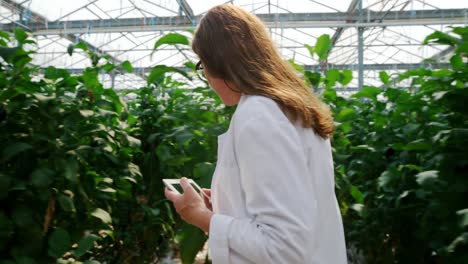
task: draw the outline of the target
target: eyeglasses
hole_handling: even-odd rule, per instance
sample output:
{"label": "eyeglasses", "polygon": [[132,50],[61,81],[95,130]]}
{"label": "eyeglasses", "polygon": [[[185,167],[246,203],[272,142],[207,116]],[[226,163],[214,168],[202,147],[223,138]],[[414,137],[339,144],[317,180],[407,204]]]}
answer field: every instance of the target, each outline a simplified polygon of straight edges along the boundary
{"label": "eyeglasses", "polygon": [[207,81],[206,75],[202,64],[200,60],[196,65],[196,68],[195,66],[197,73],[198,76],[201,80],[206,81]]}

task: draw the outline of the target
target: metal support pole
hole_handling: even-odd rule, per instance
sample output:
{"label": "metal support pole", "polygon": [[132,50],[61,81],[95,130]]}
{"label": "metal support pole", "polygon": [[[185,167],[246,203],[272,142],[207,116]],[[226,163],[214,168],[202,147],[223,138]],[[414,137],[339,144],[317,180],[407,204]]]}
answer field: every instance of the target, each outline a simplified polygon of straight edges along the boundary
{"label": "metal support pole", "polygon": [[115,81],[116,73],[114,72],[112,72],[111,77],[111,88],[114,89],[115,87]]}
{"label": "metal support pole", "polygon": [[[364,44],[363,37],[364,27],[358,27],[358,66],[359,64],[358,73],[358,88],[362,90],[364,78],[363,74],[364,66],[363,68],[364,62]],[[359,22],[362,23],[362,0],[359,0]]]}
{"label": "metal support pole", "polygon": [[181,0],[177,0],[179,5],[179,12],[178,10],[179,16],[181,16],[183,15],[183,10]]}

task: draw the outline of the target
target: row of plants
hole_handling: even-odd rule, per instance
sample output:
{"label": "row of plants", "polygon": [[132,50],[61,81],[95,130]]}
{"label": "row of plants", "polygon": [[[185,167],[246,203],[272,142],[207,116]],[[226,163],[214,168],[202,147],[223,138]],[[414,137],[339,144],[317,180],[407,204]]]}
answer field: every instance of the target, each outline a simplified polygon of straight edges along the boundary
{"label": "row of plants", "polygon": [[[209,187],[216,160],[216,136],[226,130],[233,109],[224,107],[207,83],[197,80],[200,87],[187,89],[194,75],[164,65],[157,65],[149,75],[146,86],[127,90],[120,94],[100,83],[98,76],[104,73],[134,72],[128,61],[116,66],[110,58],[91,51],[82,42],[67,48],[70,56],[79,51],[89,56],[92,65],[79,75],[71,76],[66,70],[49,67],[45,71],[31,64],[35,42],[23,31],[17,29],[13,35],[0,32],[0,132],[0,263],[154,263],[174,253],[185,263],[191,263],[206,241],[204,233],[180,220],[164,197],[161,178],[193,177],[202,187]],[[349,98],[340,97],[333,88],[351,82],[352,71],[331,69],[321,73],[306,71],[291,61],[293,65],[332,108],[338,126],[332,140],[335,164],[337,194],[344,221],[348,246],[355,249],[367,263],[462,263],[466,257],[468,213],[463,197],[467,197],[466,155],[463,149],[466,144],[467,128],[466,118],[468,31],[467,27],[454,29],[451,33],[436,32],[427,37],[424,44],[443,44],[453,47],[452,69],[417,69],[393,76],[381,73],[382,87],[366,87]],[[312,55],[325,60],[330,48],[330,37],[325,35],[320,37],[314,47],[306,45]],[[155,50],[164,45],[189,45],[189,37],[173,33],[160,38],[154,45]],[[410,79],[412,85],[406,90],[392,88],[392,83]],[[185,66],[194,69],[194,62],[187,62]]]}
{"label": "row of plants", "polygon": [[[118,65],[113,64],[110,57],[90,51],[86,45],[79,43],[68,48],[70,56],[79,51],[87,55],[92,63],[81,75],[71,76],[67,70],[49,67],[44,70],[31,64],[35,43],[23,30],[16,30],[12,35],[0,32],[0,110],[0,201],[2,205],[0,212],[0,263],[122,263],[147,263],[162,259],[180,245],[182,259],[189,264],[206,240],[205,234],[188,225],[183,225],[163,195],[162,178],[177,178],[183,176],[195,178],[202,186],[209,187],[215,160],[216,141],[212,136],[226,129],[229,113],[206,85],[192,90],[184,88],[185,82],[173,80],[168,73],[175,72],[190,80],[191,75],[160,64],[149,75],[146,86],[117,95],[115,90],[103,86],[99,79],[99,74],[115,72],[134,72],[128,61]],[[189,41],[183,35],[171,34],[159,40],[154,47]],[[131,95],[134,99],[123,100]]]}
{"label": "row of plants", "polygon": [[[93,250],[96,241],[113,240],[116,236],[116,226],[122,221],[117,208],[133,199],[132,187],[141,176],[139,169],[132,161],[134,147],[140,143],[123,129],[121,115],[126,112],[125,105],[113,90],[103,88],[98,81],[98,68],[88,68],[82,76],[72,76],[65,70],[49,67],[44,72],[44,78],[34,78],[40,69],[30,65],[34,51],[24,50],[24,44],[35,45],[34,40],[28,39],[25,32],[17,30],[14,35],[18,47],[3,49],[0,77],[0,100],[5,113],[0,126],[0,145],[2,157],[0,161],[1,196],[2,208],[0,214],[0,248],[3,263],[46,263],[62,257],[77,259],[87,258],[88,250]],[[9,41],[10,35],[2,33],[2,45]],[[113,248],[105,247],[99,253],[104,254]]]}
{"label": "row of plants", "polygon": [[[458,27],[447,33],[435,32],[426,37],[422,44],[429,45],[443,45],[453,50],[450,69],[435,69],[419,68],[390,76],[385,72],[380,73],[381,87],[366,86],[349,98],[340,97],[333,88],[337,82],[345,84],[350,80],[349,73],[330,70],[321,76],[315,73],[306,73],[310,82],[318,87],[326,87],[322,92],[323,99],[332,108],[337,126],[332,141],[334,156],[337,194],[343,216],[348,247],[356,250],[364,263],[468,263],[468,179],[466,175],[468,168],[468,157],[466,149],[468,145],[468,109],[466,105],[468,98],[468,27]],[[411,83],[407,89],[392,88],[405,79]],[[330,47],[328,35],[319,39],[326,47]],[[319,57],[328,51],[311,50]]]}

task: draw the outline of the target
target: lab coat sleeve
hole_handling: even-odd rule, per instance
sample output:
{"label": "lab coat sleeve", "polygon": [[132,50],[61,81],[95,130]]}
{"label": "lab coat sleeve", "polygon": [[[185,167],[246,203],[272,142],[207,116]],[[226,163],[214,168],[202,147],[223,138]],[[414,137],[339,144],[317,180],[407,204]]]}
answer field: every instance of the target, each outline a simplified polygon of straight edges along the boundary
{"label": "lab coat sleeve", "polygon": [[245,195],[246,207],[251,219],[239,219],[224,215],[215,214],[210,222],[210,250],[212,255],[213,263],[229,263],[228,254],[231,249],[254,263],[308,263],[314,240],[315,218],[317,214],[317,205],[311,179],[308,173],[306,158],[299,138],[292,124],[286,121],[279,121],[267,116],[262,116],[247,121],[235,133],[235,151],[240,171],[241,184]]}

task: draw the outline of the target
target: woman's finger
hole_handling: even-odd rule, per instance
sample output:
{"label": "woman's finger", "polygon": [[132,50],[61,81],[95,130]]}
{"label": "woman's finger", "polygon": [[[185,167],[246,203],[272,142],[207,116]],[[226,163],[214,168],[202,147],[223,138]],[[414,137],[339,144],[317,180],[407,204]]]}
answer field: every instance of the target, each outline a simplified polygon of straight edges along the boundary
{"label": "woman's finger", "polygon": [[165,190],[165,194],[166,198],[173,202],[175,202],[175,200],[176,200],[179,195],[180,197],[180,195],[170,190],[166,187]]}
{"label": "woman's finger", "polygon": [[209,189],[203,188],[202,190],[204,194],[205,194],[210,197],[211,197],[211,189]]}
{"label": "woman's finger", "polygon": [[198,196],[200,196],[200,193],[192,187],[187,178],[186,177],[182,177],[180,181],[180,183],[184,192],[184,194],[187,193],[187,194],[191,193],[190,196],[192,196],[196,194]]}
{"label": "woman's finger", "polygon": [[210,199],[204,196],[203,197],[205,204],[206,205],[210,204]]}
{"label": "woman's finger", "polygon": [[204,200],[204,203],[206,207],[207,208],[212,211],[213,209],[212,210],[212,205],[206,197]]}
{"label": "woman's finger", "polygon": [[189,183],[187,178],[186,177],[182,177],[180,181],[180,185],[181,185],[184,192],[184,193],[190,190],[190,189],[194,190],[192,186]]}
{"label": "woman's finger", "polygon": [[182,177],[180,180],[180,184],[185,194],[187,188],[188,188],[189,185],[186,177]]}
{"label": "woman's finger", "polygon": [[211,201],[210,196],[211,198],[211,190],[209,189],[203,188],[202,191],[205,195],[203,195],[203,198],[205,205],[209,210],[213,210],[212,207]]}

